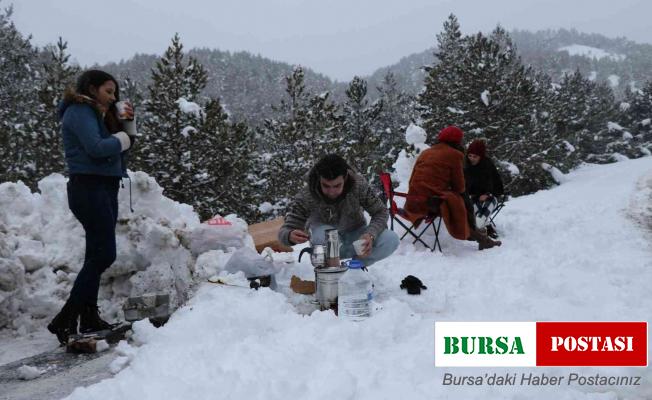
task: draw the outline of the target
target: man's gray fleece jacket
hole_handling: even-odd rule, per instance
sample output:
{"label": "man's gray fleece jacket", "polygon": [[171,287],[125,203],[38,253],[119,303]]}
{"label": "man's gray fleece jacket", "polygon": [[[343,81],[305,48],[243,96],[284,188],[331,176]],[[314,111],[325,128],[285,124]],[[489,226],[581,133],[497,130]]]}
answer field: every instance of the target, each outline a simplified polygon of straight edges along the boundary
{"label": "man's gray fleece jacket", "polygon": [[279,241],[286,245],[294,245],[289,240],[289,233],[294,229],[307,230],[311,225],[320,224],[326,224],[337,228],[340,232],[354,230],[366,225],[363,209],[372,217],[366,231],[376,238],[387,228],[388,211],[385,205],[363,177],[349,169],[348,183],[345,187],[345,193],[335,202],[327,202],[321,193],[319,186],[319,179],[315,171],[311,170],[308,176],[308,183],[295,197],[289,207],[284,222],[278,234]]}

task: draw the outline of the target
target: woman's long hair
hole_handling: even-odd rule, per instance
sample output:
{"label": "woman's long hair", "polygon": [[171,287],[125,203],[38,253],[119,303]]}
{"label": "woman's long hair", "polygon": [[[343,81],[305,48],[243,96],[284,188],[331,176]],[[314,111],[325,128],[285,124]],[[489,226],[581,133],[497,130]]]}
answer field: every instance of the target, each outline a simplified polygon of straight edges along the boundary
{"label": "woman's long hair", "polygon": [[[119,85],[116,79],[108,73],[100,70],[87,70],[81,74],[77,80],[75,89],[76,93],[95,99],[90,90],[91,86],[97,89],[108,81],[112,81],[115,85],[116,89],[114,94],[116,102],[120,100],[119,91]],[[109,132],[114,133],[123,130],[122,124],[116,115],[116,110],[115,103],[112,103],[104,116],[104,122]]]}

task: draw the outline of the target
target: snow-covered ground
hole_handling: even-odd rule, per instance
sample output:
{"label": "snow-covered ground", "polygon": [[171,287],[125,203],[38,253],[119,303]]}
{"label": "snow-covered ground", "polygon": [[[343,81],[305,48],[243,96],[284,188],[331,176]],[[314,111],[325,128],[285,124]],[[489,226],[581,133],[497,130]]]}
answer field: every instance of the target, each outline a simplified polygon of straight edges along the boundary
{"label": "snow-covered ground", "polygon": [[[167,325],[157,330],[146,322],[136,324],[134,345],[121,345],[113,370],[125,367],[112,378],[73,392],[69,399],[295,399],[475,398],[652,399],[652,368],[567,368],[561,369],[435,368],[433,362],[433,321],[649,320],[652,308],[652,248],[649,222],[652,217],[652,157],[606,165],[589,165],[569,174],[560,187],[511,200],[497,220],[504,246],[479,253],[474,243],[443,238],[443,254],[433,253],[404,241],[396,254],[371,267],[378,307],[371,319],[358,323],[341,321],[331,312],[298,313],[299,305],[308,301],[306,297],[288,292],[287,285],[292,273],[309,279],[313,273],[308,262],[288,265],[278,276],[279,292],[204,284],[187,304],[175,313]],[[560,386],[555,388],[442,386],[444,372],[468,375],[490,372],[555,372],[559,371],[643,376],[641,387]],[[419,296],[408,296],[398,285],[407,274],[417,275],[429,287]]]}
{"label": "snow-covered ground", "polygon": [[25,335],[18,335],[14,332],[6,329],[0,331],[0,366],[18,360],[50,350],[57,347],[58,343],[57,339],[50,332],[45,329],[41,329]]}
{"label": "snow-covered ground", "polygon": [[[652,157],[599,166],[587,165],[564,177],[562,186],[511,200],[497,220],[504,246],[479,253],[474,243],[453,240],[444,232],[442,242],[444,254],[433,253],[405,241],[394,255],[372,267],[370,273],[375,283],[377,308],[372,318],[361,323],[345,323],[330,312],[315,312],[310,297],[295,294],[287,287],[293,273],[307,280],[315,277],[307,260],[299,264],[275,253],[278,291],[259,290],[203,283],[205,278],[225,268],[234,248],[253,245],[240,220],[230,215],[231,227],[213,227],[201,223],[189,207],[164,198],[161,188],[146,173],[132,173],[134,213],[129,213],[127,191],[121,190],[118,235],[118,259],[104,277],[100,294],[104,313],[120,319],[120,305],[126,296],[149,291],[170,291],[178,303],[195,294],[163,328],[155,329],[147,323],[137,323],[133,342],[116,347],[105,359],[116,359],[105,369],[116,377],[73,392],[71,399],[152,398],[434,398],[652,398],[652,373],[650,369],[562,369],[571,372],[643,375],[643,387],[566,387],[539,390],[526,387],[496,388],[466,388],[441,385],[444,372],[472,375],[487,372],[554,372],[560,369],[446,369],[433,367],[433,321],[648,320],[652,306],[652,261]],[[40,193],[31,193],[23,184],[0,183],[0,325],[14,329],[0,331],[0,365],[56,347],[56,339],[43,328],[64,300],[82,262],[82,230],[65,206],[65,178],[54,174],[40,182]],[[405,190],[415,156],[403,152],[395,164],[399,190]],[[410,274],[420,277],[428,287],[420,296],[409,296],[399,288],[400,280]],[[423,132],[412,126],[410,139],[418,149],[425,148]],[[221,273],[235,285],[248,286],[242,275]],[[29,382],[30,393],[38,393],[38,378]],[[43,384],[56,384],[56,376]],[[93,369],[91,376],[102,377]]]}

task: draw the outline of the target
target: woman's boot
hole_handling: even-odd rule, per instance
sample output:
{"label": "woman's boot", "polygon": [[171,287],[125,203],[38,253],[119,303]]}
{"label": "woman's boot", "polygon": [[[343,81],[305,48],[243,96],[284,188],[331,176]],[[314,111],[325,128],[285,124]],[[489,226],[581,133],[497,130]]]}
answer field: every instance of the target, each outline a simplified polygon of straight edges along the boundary
{"label": "woman's boot", "polygon": [[471,239],[479,243],[478,249],[481,250],[487,249],[495,246],[499,246],[503,243],[497,240],[495,241],[490,239],[485,232],[476,229],[471,231],[470,238]]}
{"label": "woman's boot", "polygon": [[80,320],[80,333],[96,332],[103,330],[111,329],[113,326],[100,318],[98,306],[94,304],[92,305],[86,304],[83,309],[81,313]]}
{"label": "woman's boot", "polygon": [[60,343],[63,345],[67,344],[68,339],[70,335],[77,334],[77,324],[80,313],[80,306],[74,303],[68,299],[61,310],[48,325],[47,328],[50,332],[56,335]]}

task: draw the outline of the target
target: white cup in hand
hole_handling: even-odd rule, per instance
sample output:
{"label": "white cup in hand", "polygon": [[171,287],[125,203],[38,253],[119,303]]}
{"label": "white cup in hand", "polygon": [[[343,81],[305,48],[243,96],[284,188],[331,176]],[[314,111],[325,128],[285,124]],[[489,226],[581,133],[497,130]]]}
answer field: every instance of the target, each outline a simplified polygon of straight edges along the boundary
{"label": "white cup in hand", "polygon": [[128,118],[126,113],[127,109],[127,106],[130,105],[129,101],[127,100],[123,100],[115,103],[118,118],[124,120],[133,120],[133,118]]}
{"label": "white cup in hand", "polygon": [[361,239],[354,241],[352,244],[357,255],[359,255],[359,256],[364,254],[365,247],[367,242],[365,239]]}

